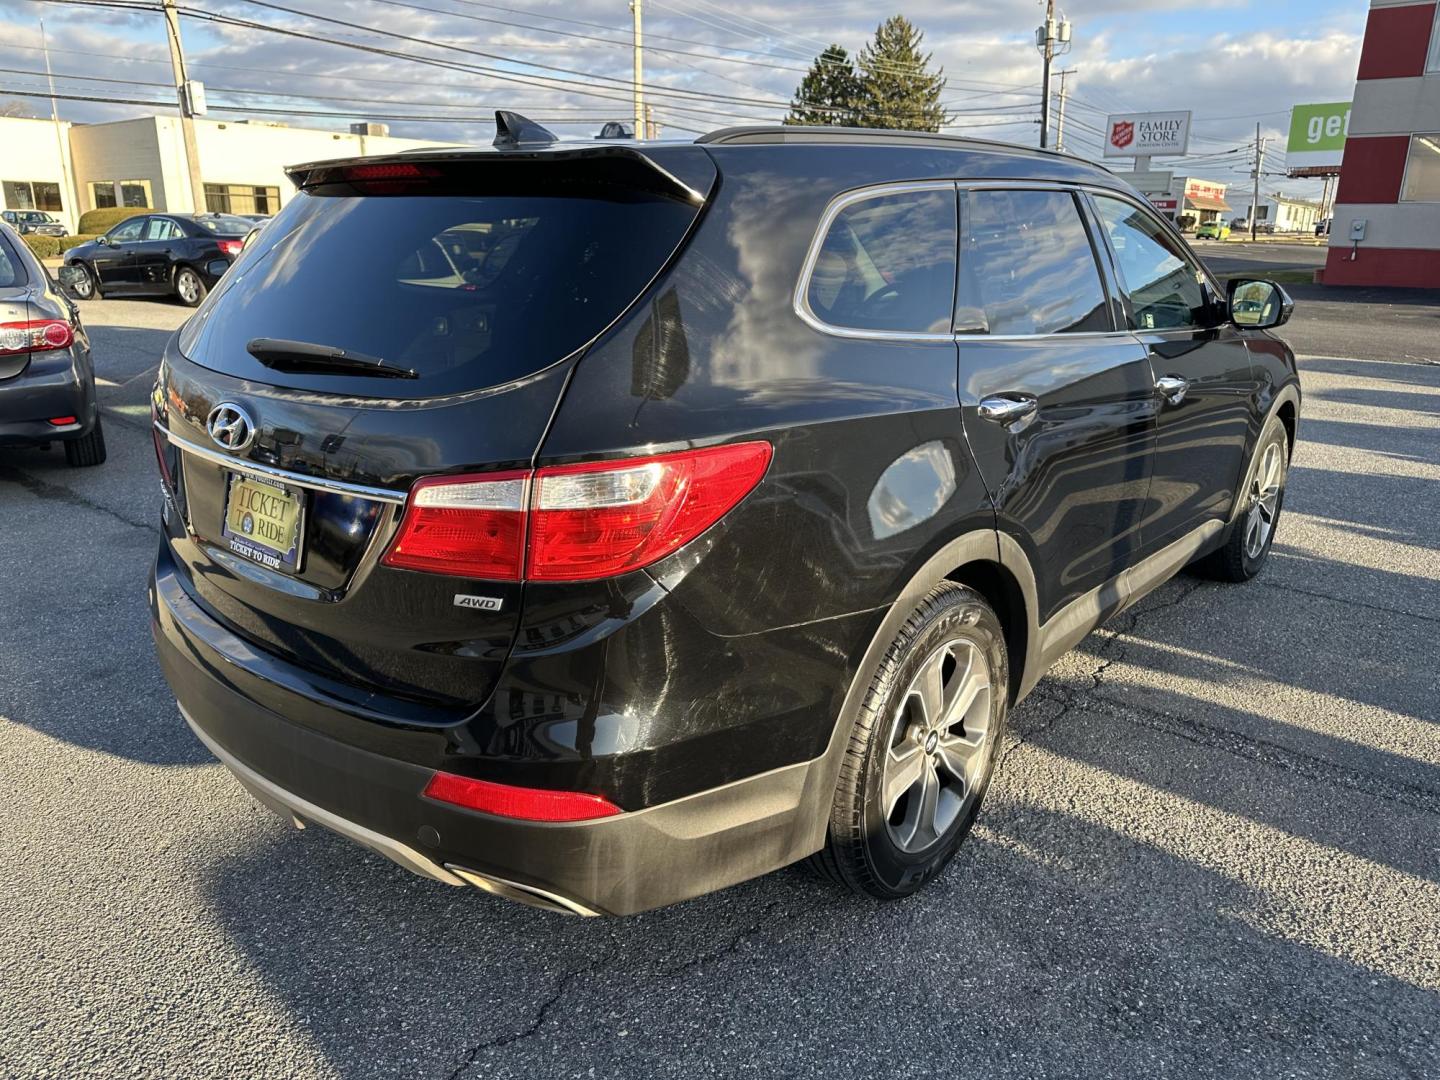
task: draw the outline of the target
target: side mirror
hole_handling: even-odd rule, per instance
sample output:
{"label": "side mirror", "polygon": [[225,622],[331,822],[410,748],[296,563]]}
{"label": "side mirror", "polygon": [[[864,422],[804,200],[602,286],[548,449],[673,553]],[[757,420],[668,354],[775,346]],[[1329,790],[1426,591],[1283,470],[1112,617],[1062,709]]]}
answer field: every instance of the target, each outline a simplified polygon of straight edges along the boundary
{"label": "side mirror", "polygon": [[77,289],[84,281],[88,273],[83,267],[76,265],[63,265],[57,269],[56,276],[62,291],[68,296],[74,299],[80,299]]}
{"label": "side mirror", "polygon": [[1268,329],[1280,326],[1287,322],[1293,313],[1294,302],[1279,284],[1265,279],[1248,279],[1239,278],[1228,281],[1228,316],[1231,322],[1242,328]]}
{"label": "side mirror", "polygon": [[221,277],[229,268],[231,264],[226,259],[213,259],[207,263],[206,270],[209,275],[215,278]]}
{"label": "side mirror", "polygon": [[94,242],[103,246],[109,246],[111,242],[108,236],[104,235],[96,237]]}

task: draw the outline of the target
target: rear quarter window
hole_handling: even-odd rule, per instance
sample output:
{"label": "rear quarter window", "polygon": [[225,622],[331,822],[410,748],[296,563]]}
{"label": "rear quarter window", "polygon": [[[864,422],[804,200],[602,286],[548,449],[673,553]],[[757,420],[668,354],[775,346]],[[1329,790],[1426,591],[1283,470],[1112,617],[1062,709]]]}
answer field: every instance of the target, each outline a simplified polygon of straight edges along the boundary
{"label": "rear quarter window", "polygon": [[955,277],[956,237],[955,189],[948,185],[919,190],[868,193],[843,207],[834,216],[811,261],[804,287],[805,306],[819,322],[837,329],[920,334],[949,332]]}
{"label": "rear quarter window", "polygon": [[[363,393],[381,396],[435,396],[497,385],[533,373],[569,355],[599,333],[635,299],[674,251],[698,211],[691,204],[618,187],[588,190],[577,185],[572,193],[529,195],[299,195],[263,230],[179,338],[186,357],[211,368],[273,384],[330,391],[369,382]],[[305,342],[372,356],[418,372],[414,381],[276,372],[248,356],[246,344],[259,336]]]}

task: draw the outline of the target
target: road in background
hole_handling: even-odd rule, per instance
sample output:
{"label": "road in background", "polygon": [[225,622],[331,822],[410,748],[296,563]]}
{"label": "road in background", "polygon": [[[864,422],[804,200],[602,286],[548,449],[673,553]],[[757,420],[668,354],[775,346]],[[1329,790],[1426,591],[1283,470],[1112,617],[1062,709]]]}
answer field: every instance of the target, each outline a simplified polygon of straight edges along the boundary
{"label": "road in background", "polygon": [[58,450],[0,454],[0,758],[5,840],[0,855],[0,1075],[373,1078],[794,1076],[1373,1077],[1440,1075],[1440,539],[1440,368],[1404,359],[1437,339],[1435,305],[1384,307],[1346,296],[1302,305],[1286,334],[1308,352],[1364,358],[1306,360],[1301,435],[1273,558],[1258,580],[1237,588],[1181,577],[1082,642],[1018,711],[979,827],[946,873],[921,896],[889,906],[853,898],[795,868],[663,911],[625,920],[566,919],[420,879],[319,828],[298,832],[251,801],[184,727],[152,657],[143,582],[157,542],[158,493],[145,402],[153,360],[186,311],[166,303],[106,301],[84,305],[104,386],[111,460],[100,469],[68,470]]}

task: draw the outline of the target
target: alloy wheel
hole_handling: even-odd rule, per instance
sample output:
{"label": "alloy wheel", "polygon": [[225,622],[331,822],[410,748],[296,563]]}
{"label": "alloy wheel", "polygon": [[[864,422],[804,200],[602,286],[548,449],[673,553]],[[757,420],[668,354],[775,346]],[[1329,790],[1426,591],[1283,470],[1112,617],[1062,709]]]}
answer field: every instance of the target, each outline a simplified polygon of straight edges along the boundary
{"label": "alloy wheel", "polygon": [[1285,471],[1281,444],[1273,440],[1265,449],[1251,486],[1250,503],[1245,526],[1245,551],[1248,558],[1255,559],[1263,552],[1273,530],[1279,509],[1279,502]]}
{"label": "alloy wheel", "polygon": [[881,799],[890,839],[901,850],[914,856],[936,845],[975,800],[984,771],[990,733],[991,683],[988,662],[980,649],[969,640],[956,638],[938,647],[927,657],[896,708],[881,776]]}
{"label": "alloy wheel", "polygon": [[198,277],[191,271],[186,270],[181,272],[177,278],[176,285],[177,291],[182,299],[188,304],[193,304],[198,300],[200,284]]}
{"label": "alloy wheel", "polygon": [[82,267],[84,274],[83,278],[73,284],[73,288],[78,298],[83,299],[90,299],[94,292],[94,280],[89,270]]}

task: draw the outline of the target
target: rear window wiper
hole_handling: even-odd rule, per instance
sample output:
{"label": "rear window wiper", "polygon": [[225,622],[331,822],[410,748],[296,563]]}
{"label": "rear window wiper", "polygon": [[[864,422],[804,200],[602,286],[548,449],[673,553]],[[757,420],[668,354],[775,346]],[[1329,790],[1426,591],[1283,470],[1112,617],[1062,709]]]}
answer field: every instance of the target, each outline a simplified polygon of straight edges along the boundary
{"label": "rear window wiper", "polygon": [[261,363],[274,370],[296,373],[337,374],[356,374],[376,377],[414,379],[419,377],[415,370],[388,363],[383,359],[345,350],[338,347],[284,339],[254,338],[247,345],[247,351]]}

